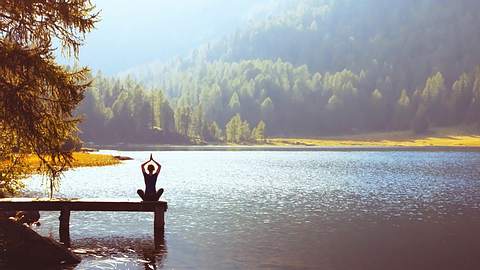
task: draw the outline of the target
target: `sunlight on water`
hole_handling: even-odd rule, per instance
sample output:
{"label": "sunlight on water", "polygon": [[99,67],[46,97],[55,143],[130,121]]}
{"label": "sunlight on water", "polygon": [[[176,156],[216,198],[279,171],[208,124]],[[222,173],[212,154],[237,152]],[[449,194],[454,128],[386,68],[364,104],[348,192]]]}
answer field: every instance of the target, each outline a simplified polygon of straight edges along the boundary
{"label": "sunlight on water", "polygon": [[[165,188],[164,198],[170,203],[167,214],[165,246],[158,250],[153,247],[153,213],[72,212],[70,234],[73,247],[86,250],[82,263],[74,269],[151,269],[155,268],[246,269],[264,268],[290,269],[342,269],[343,263],[334,252],[353,255],[351,244],[374,229],[375,233],[413,226],[419,231],[424,225],[434,232],[433,225],[461,221],[468,211],[479,214],[480,186],[480,153],[442,152],[338,152],[204,151],[167,151],[154,153],[154,157],[163,165],[157,186]],[[136,189],[144,186],[139,164],[148,158],[150,152],[131,152],[101,151],[135,158],[118,166],[97,168],[83,168],[65,173],[59,196],[81,198],[136,198]],[[38,230],[43,234],[58,237],[58,213],[42,212],[42,225]],[[36,177],[27,184],[32,192],[42,192],[41,180]],[[410,237],[408,229],[403,234]],[[476,219],[472,224],[480,224]]]}

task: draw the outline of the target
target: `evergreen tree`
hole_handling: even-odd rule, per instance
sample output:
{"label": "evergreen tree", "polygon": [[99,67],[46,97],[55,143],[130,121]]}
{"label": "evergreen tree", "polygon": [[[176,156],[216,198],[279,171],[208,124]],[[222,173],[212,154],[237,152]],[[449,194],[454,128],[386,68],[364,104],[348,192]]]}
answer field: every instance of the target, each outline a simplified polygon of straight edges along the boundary
{"label": "evergreen tree", "polygon": [[222,131],[219,127],[217,123],[215,121],[211,123],[209,127],[209,137],[211,141],[222,141]]}
{"label": "evergreen tree", "polygon": [[386,121],[387,114],[386,116],[387,107],[386,109],[387,104],[384,97],[382,93],[379,89],[375,89],[371,94],[370,101],[370,107],[371,111],[370,118],[371,118],[369,122],[372,130],[381,130],[384,126],[385,128],[387,119]]}
{"label": "evergreen tree", "polygon": [[274,110],[274,106],[273,102],[270,97],[266,97],[261,104],[261,119],[268,123],[272,123],[273,122]]}
{"label": "evergreen tree", "polygon": [[443,112],[442,101],[444,100],[446,93],[446,89],[443,76],[440,72],[438,72],[431,77],[427,79],[425,87],[422,93],[422,100],[425,107],[426,112],[426,116],[432,123],[437,125],[444,124],[445,117],[443,117]]}
{"label": "evergreen tree", "polygon": [[250,142],[252,138],[251,137],[251,133],[249,125],[249,124],[246,120],[241,123],[239,132],[240,136],[238,142],[244,143],[245,142]]}
{"label": "evergreen tree", "polygon": [[393,128],[399,130],[404,130],[409,128],[412,115],[412,105],[409,97],[407,92],[404,88],[401,92],[400,96],[395,105],[395,110],[392,122]]}
{"label": "evergreen tree", "polygon": [[424,133],[428,130],[429,126],[429,122],[427,118],[427,108],[422,103],[418,109],[418,110],[412,122],[412,129],[416,134],[420,134]]}
{"label": "evergreen tree", "polygon": [[239,143],[241,142],[242,130],[242,120],[239,114],[234,115],[227,124],[225,128],[226,138],[227,142],[232,143]]}
{"label": "evergreen tree", "polygon": [[265,133],[266,126],[264,121],[260,121],[257,125],[252,131],[252,133],[251,137],[258,142],[263,143],[264,143],[266,138]]}
{"label": "evergreen tree", "polygon": [[472,101],[472,83],[471,79],[469,75],[464,72],[457,81],[455,81],[452,87],[452,98],[450,104],[450,109],[449,113],[453,118],[451,123],[457,123],[462,122],[465,118],[469,107]]}
{"label": "evergreen tree", "polygon": [[177,132],[182,135],[188,137],[188,134],[190,129],[192,118],[192,112],[190,107],[178,107],[175,112],[176,128]]}
{"label": "evergreen tree", "polygon": [[1,17],[0,24],[0,172],[0,197],[18,190],[21,185],[18,181],[24,175],[25,159],[28,154],[35,153],[41,160],[41,172],[50,177],[50,196],[58,183],[54,180],[70,165],[73,158],[70,151],[64,151],[63,144],[69,140],[76,140],[78,118],[73,118],[73,112],[84,97],[84,92],[89,85],[86,68],[67,69],[57,64],[54,57],[52,39],[56,39],[67,54],[77,57],[84,35],[92,30],[98,18],[89,0],[57,1],[33,0],[31,1],[2,1],[0,8]]}
{"label": "evergreen tree", "polygon": [[161,105],[160,110],[160,125],[161,129],[171,133],[175,132],[175,119],[174,112],[169,103],[166,99]]}
{"label": "evergreen tree", "polygon": [[238,94],[235,92],[234,92],[230,99],[229,103],[228,105],[232,113],[236,113],[240,112],[240,100]]}

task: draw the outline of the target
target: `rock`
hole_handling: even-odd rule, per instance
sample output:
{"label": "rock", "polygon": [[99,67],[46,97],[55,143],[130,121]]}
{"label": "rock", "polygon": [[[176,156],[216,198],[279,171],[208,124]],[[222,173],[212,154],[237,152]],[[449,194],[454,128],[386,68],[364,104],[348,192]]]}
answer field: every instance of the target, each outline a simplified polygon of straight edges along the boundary
{"label": "rock", "polygon": [[11,217],[15,217],[17,213],[17,211],[0,211],[0,219],[7,219]]}
{"label": "rock", "polygon": [[82,147],[80,150],[82,152],[98,152],[98,150],[93,148]]}
{"label": "rock", "polygon": [[40,221],[39,223],[40,215],[39,211],[18,211],[15,216],[15,220],[20,223],[25,224],[31,225],[34,224],[38,226],[40,226]]}
{"label": "rock", "polygon": [[77,264],[82,260],[61,244],[52,239],[41,236],[28,227],[11,219],[0,219],[0,228],[4,233],[6,250],[5,254],[8,263],[12,265],[34,265],[36,269],[40,265],[45,266],[65,264]]}
{"label": "rock", "polygon": [[115,159],[123,161],[126,160],[133,160],[133,158],[124,156],[113,156]]}
{"label": "rock", "polygon": [[34,224],[35,225],[40,226],[40,221],[39,223],[40,215],[39,211],[0,211],[0,219],[3,219],[14,218],[14,220],[20,223],[24,223],[30,225]]}

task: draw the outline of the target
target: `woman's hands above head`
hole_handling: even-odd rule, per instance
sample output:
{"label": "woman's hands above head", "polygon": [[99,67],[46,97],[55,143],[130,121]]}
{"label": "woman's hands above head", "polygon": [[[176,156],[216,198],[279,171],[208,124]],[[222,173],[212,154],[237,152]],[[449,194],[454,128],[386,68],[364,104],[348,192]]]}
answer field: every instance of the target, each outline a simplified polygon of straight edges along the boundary
{"label": "woman's hands above head", "polygon": [[150,155],[150,159],[142,164],[141,167],[143,172],[145,172],[146,166],[151,162],[153,162],[156,168],[156,170],[155,174],[159,173],[161,169],[161,165],[156,161],[153,159],[153,155],[152,152]]}

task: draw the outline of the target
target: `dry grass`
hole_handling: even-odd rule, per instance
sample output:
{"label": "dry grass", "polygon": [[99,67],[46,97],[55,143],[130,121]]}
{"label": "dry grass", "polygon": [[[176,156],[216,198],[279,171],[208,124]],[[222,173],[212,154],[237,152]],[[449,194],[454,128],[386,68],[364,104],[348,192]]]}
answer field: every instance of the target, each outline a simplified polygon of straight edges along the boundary
{"label": "dry grass", "polygon": [[412,134],[411,132],[390,132],[350,135],[346,135],[334,137],[314,138],[272,138],[267,140],[269,144],[277,146],[289,146],[293,145],[333,147],[338,146],[362,146],[385,147],[426,147],[430,146],[439,147],[480,147],[480,134],[456,129],[437,129],[426,135],[421,136]]}
{"label": "dry grass", "polygon": [[103,154],[89,153],[78,152],[73,154],[74,159],[74,163],[73,166],[76,167],[83,167],[104,166],[115,165],[120,163],[120,161],[112,156],[110,155]]}
{"label": "dry grass", "polygon": [[[74,160],[72,164],[73,167],[86,167],[105,166],[120,164],[119,160],[110,155],[92,153],[78,152],[74,152],[73,155]],[[32,155],[27,159],[27,163],[31,166],[32,169],[38,168],[40,164],[40,160],[36,156]]]}

